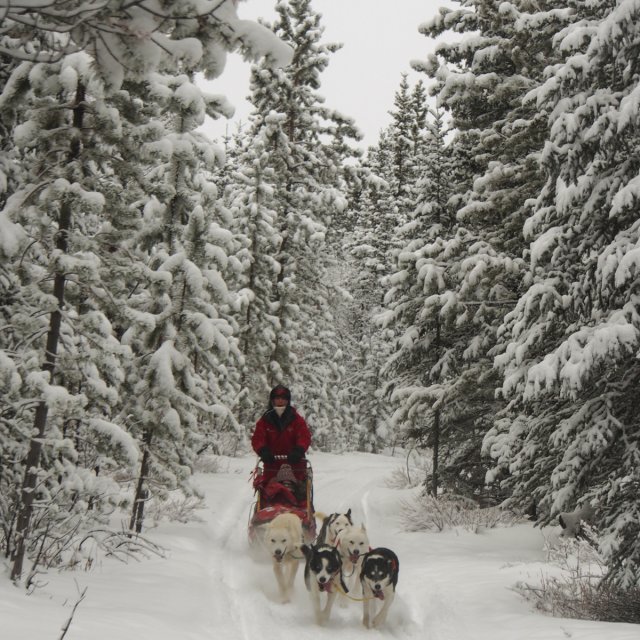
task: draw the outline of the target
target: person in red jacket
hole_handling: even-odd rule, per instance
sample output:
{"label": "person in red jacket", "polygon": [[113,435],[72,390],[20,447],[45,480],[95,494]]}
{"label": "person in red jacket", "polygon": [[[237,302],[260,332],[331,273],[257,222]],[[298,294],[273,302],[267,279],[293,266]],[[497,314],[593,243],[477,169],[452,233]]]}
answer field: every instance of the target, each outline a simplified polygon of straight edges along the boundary
{"label": "person in red jacket", "polygon": [[269,398],[269,407],[257,422],[251,441],[252,447],[264,464],[263,478],[266,483],[275,476],[283,463],[290,464],[296,479],[304,480],[306,469],[305,454],[311,443],[311,433],[304,418],[291,404],[291,391],[280,384],[271,390]]}

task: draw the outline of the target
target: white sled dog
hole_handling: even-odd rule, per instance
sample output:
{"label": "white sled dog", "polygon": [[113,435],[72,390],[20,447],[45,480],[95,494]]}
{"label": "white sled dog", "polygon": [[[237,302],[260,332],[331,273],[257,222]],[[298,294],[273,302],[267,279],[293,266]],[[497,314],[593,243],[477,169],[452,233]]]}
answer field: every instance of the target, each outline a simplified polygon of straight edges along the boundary
{"label": "white sled dog", "polygon": [[[379,547],[370,551],[363,556],[360,577],[363,594],[363,625],[368,628],[374,627],[379,628],[385,623],[389,608],[394,600],[399,571],[399,562],[395,553],[387,548]],[[376,600],[382,601],[382,606],[376,615]]]}
{"label": "white sled dog", "polygon": [[[343,576],[350,593],[354,596],[358,596],[361,592],[360,577],[360,572],[364,555],[370,550],[370,544],[367,532],[364,523],[359,526],[351,525],[342,530],[338,535],[336,541],[336,547],[341,555]],[[341,606],[346,606],[347,602],[346,596],[340,599]]]}
{"label": "white sled dog", "polygon": [[292,513],[282,513],[266,524],[264,532],[264,542],[271,555],[274,573],[276,578],[282,602],[285,603],[290,601],[295,579],[299,564],[298,556],[303,540],[302,524],[299,517]]}
{"label": "white sled dog", "polygon": [[333,513],[322,518],[322,525],[315,542],[316,545],[327,544],[335,546],[338,534],[345,528],[354,524],[351,515],[351,508],[345,513]]}
{"label": "white sled dog", "polygon": [[[324,625],[328,621],[338,590],[342,590],[346,594],[347,589],[342,577],[342,566],[339,552],[334,546],[323,544],[310,546],[305,544],[301,548],[306,560],[304,576],[307,589],[310,594],[314,612],[315,620],[318,625]],[[326,593],[326,601],[323,608],[321,600],[321,593]]]}

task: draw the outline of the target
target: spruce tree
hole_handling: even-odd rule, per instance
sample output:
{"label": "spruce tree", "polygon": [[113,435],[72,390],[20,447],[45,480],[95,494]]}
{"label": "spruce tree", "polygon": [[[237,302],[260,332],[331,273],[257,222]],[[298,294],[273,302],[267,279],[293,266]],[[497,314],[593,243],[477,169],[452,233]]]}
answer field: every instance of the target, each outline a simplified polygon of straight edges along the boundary
{"label": "spruce tree", "polygon": [[399,88],[394,95],[394,108],[390,112],[392,123],[380,132],[378,143],[369,149],[360,169],[358,198],[352,198],[354,225],[345,242],[352,268],[356,272],[351,279],[349,289],[358,303],[352,311],[352,329],[357,347],[350,356],[358,363],[354,374],[352,402],[355,406],[356,422],[359,426],[358,446],[363,449],[377,451],[386,444],[398,440],[391,427],[391,408],[383,393],[384,381],[381,369],[390,356],[394,339],[391,327],[381,328],[377,320],[382,309],[385,289],[383,279],[391,272],[402,243],[399,230],[410,217],[414,203],[420,168],[420,157],[426,130],[426,96],[421,82],[410,88],[406,74],[402,74]]}
{"label": "spruce tree", "polygon": [[239,159],[239,168],[231,176],[228,207],[233,219],[233,230],[238,242],[235,258],[239,265],[239,276],[235,284],[236,300],[236,322],[238,329],[239,350],[243,358],[241,373],[239,401],[235,413],[239,422],[246,426],[251,425],[264,407],[271,383],[267,365],[274,350],[278,321],[272,301],[279,266],[274,257],[274,251],[281,239],[276,229],[277,214],[274,188],[275,178],[273,169],[270,165],[269,140],[271,128],[267,127],[254,137]]}
{"label": "spruce tree", "polygon": [[[4,190],[0,214],[3,298],[13,321],[0,330],[1,377],[9,406],[3,408],[1,484],[9,500],[2,504],[3,515],[14,507],[17,519],[3,519],[5,551],[13,556],[12,579],[20,579],[26,556],[49,535],[61,551],[48,554],[47,563],[64,561],[63,551],[86,522],[100,519],[119,494],[109,471],[134,464],[139,453],[135,438],[148,445],[143,426],[150,415],[131,413],[166,387],[172,362],[181,373],[183,415],[171,406],[159,428],[179,433],[182,418],[190,442],[203,436],[194,416],[216,415],[218,432],[231,417],[225,404],[235,393],[234,373],[219,366],[223,357],[234,359],[228,299],[220,273],[226,268],[224,250],[229,234],[206,218],[216,192],[198,171],[188,186],[201,197],[196,203],[180,172],[188,162],[188,132],[198,124],[205,109],[216,110],[188,82],[188,76],[204,66],[219,69],[224,45],[285,61],[287,53],[272,36],[240,27],[228,0],[205,7],[185,2],[135,6],[101,5],[68,30],[72,7],[8,8],[2,39],[6,56],[28,61],[4,67],[12,75],[3,79],[3,126],[10,135],[2,140],[17,170],[2,182]],[[128,320],[151,333],[158,318],[146,313],[143,300],[156,296],[157,306],[167,312],[156,325],[174,330],[157,353],[139,353]],[[188,466],[191,447],[173,469],[171,454],[162,468],[167,485]],[[182,109],[176,135],[161,138],[179,107],[160,113],[157,108],[173,98]],[[133,397],[141,380],[152,383],[149,396]],[[173,152],[170,174],[163,174],[167,167],[155,154]],[[4,463],[7,453],[19,461],[8,474]],[[154,226],[159,211],[169,212],[160,231]],[[162,234],[167,246],[151,246],[152,236]],[[169,341],[180,347],[189,340],[189,349],[170,351]],[[159,70],[174,79],[161,84]],[[212,157],[200,139],[200,150],[206,158]]]}
{"label": "spruce tree", "polygon": [[638,499],[638,447],[637,404],[639,319],[635,302],[638,229],[635,200],[638,167],[633,152],[637,139],[638,60],[634,43],[638,37],[638,10],[633,2],[605,2],[596,4],[575,3],[575,23],[560,31],[555,39],[557,64],[548,69],[545,82],[530,95],[530,101],[549,116],[549,139],[540,158],[547,178],[524,226],[531,245],[529,287],[503,325],[507,346],[496,360],[504,375],[502,391],[512,404],[512,420],[500,422],[484,441],[497,463],[495,474],[514,491],[513,503],[523,503],[527,497],[536,499],[541,522],[550,522],[560,511],[571,510],[578,504],[590,503],[596,508],[600,548],[609,565],[606,578],[625,588],[640,586],[640,560]]}
{"label": "spruce tree", "polygon": [[[252,370],[243,377],[250,383],[252,375],[259,387],[245,390],[255,408],[264,402],[264,388],[280,382],[293,388],[295,401],[301,403],[306,416],[316,429],[326,428],[336,408],[327,406],[328,389],[340,388],[340,368],[332,363],[335,351],[330,304],[335,288],[326,276],[331,259],[327,238],[334,217],[343,211],[345,200],[341,190],[344,182],[341,166],[345,136],[357,136],[347,122],[325,106],[318,91],[321,85],[320,77],[337,45],[323,44],[321,18],[312,8],[310,0],[293,0],[276,4],[278,17],[272,28],[275,34],[291,45],[294,51],[292,64],[285,69],[275,71],[260,65],[253,69],[250,98],[254,108],[249,136],[256,144],[250,143],[242,164],[256,168],[263,153],[269,163],[260,170],[272,189],[273,235],[250,243],[253,264],[260,269],[263,286],[251,292],[255,312],[245,309],[246,318],[253,317],[253,326],[240,329],[247,338],[242,349],[246,358],[250,353]],[[267,344],[271,350],[266,358],[262,355]],[[272,232],[264,227],[258,231],[261,235]],[[331,132],[328,142],[322,135]]]}
{"label": "spruce tree", "polygon": [[533,5],[525,0],[507,5],[489,0],[476,0],[461,4],[459,9],[441,9],[439,15],[421,27],[422,32],[435,38],[450,30],[470,35],[459,40],[439,43],[434,54],[424,63],[415,65],[436,80],[430,89],[444,109],[450,112],[452,125],[457,130],[450,145],[456,162],[451,182],[455,185],[449,202],[457,223],[450,243],[442,254],[446,276],[440,303],[430,313],[454,327],[456,365],[449,367],[460,399],[465,395],[469,398],[464,404],[451,399],[451,415],[459,433],[466,433],[471,446],[463,445],[452,457],[460,460],[458,478],[467,476],[476,493],[482,490],[485,461],[481,460],[480,446],[483,434],[490,428],[495,414],[506,405],[494,401],[494,389],[498,382],[493,366],[493,355],[504,346],[499,328],[504,317],[516,304],[526,269],[524,258],[526,245],[522,231],[529,199],[535,196],[544,180],[537,160],[544,144],[546,120],[525,97],[540,84],[548,60],[553,36],[569,12],[548,12],[541,23],[544,27],[533,37],[533,24],[519,19]]}
{"label": "spruce tree", "polygon": [[[100,85],[90,75],[87,56],[79,55],[56,65],[37,64],[29,72],[30,90],[23,121],[15,128],[14,138],[28,168],[21,185],[8,200],[3,213],[20,224],[28,238],[29,250],[8,265],[17,276],[12,309],[16,329],[4,334],[23,381],[23,398],[28,399],[28,411],[20,411],[16,427],[32,419],[34,437],[24,439],[20,434],[32,431],[22,427],[14,433],[24,461],[24,474],[13,540],[6,540],[13,559],[12,579],[20,578],[25,555],[42,536],[63,539],[85,519],[99,518],[102,512],[97,502],[115,491],[108,481],[90,479],[109,465],[118,445],[123,445],[124,458],[135,458],[135,449],[123,429],[109,421],[112,406],[117,404],[119,386],[123,378],[121,358],[127,352],[114,339],[108,317],[93,302],[93,288],[101,286],[99,221],[106,201],[102,194],[104,155],[108,143],[101,137],[101,101],[88,93],[88,87],[99,91]],[[35,511],[35,499],[44,506]]]}

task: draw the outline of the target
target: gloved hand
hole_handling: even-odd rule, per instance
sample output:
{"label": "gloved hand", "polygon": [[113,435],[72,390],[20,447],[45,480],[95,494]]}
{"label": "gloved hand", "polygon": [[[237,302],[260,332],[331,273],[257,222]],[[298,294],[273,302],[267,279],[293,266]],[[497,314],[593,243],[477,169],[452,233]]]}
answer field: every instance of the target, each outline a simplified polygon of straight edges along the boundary
{"label": "gloved hand", "polygon": [[301,461],[304,455],[304,449],[296,444],[287,456],[287,461],[292,464],[295,464]]}
{"label": "gloved hand", "polygon": [[265,463],[275,463],[275,458],[269,447],[265,446],[258,451],[259,458]]}

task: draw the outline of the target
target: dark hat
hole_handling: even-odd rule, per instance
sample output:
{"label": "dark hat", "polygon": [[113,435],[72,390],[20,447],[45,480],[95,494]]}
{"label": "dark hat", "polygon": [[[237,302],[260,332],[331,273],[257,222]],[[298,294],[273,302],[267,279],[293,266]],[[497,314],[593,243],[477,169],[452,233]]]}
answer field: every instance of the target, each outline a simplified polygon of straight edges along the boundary
{"label": "dark hat", "polygon": [[296,478],[290,465],[288,464],[283,464],[278,471],[275,478],[277,482],[279,482],[283,484],[289,482],[296,483]]}
{"label": "dark hat", "polygon": [[291,399],[291,394],[290,390],[282,385],[277,385],[271,390],[269,398],[271,402],[276,397],[281,397],[285,398],[289,403]]}

